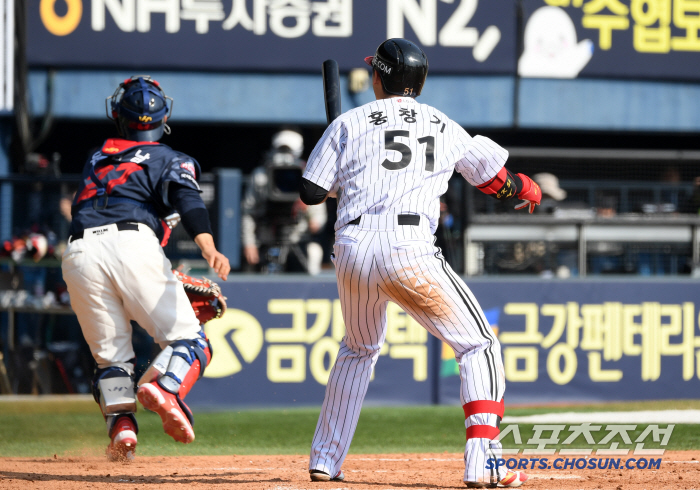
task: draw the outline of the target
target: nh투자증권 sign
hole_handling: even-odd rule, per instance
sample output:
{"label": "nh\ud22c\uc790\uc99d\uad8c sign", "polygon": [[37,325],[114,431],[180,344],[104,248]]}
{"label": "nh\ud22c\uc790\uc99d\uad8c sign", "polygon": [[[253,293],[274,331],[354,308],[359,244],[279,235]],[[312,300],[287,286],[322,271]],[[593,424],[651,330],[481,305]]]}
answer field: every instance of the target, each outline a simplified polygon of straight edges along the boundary
{"label": "nh\ud22c\uc790\uc99d\uad8c sign", "polygon": [[31,66],[70,66],[75,67],[226,70],[261,70],[303,72],[318,72],[322,60],[335,58],[343,70],[364,66],[363,58],[373,54],[379,44],[389,37],[405,37],[415,41],[425,49],[432,72],[514,74],[516,63],[516,3],[512,0],[302,0],[37,0],[28,4],[28,36],[27,57]]}
{"label": "nh\ud22c\uc790\uc99d\uad8c sign", "polygon": [[[523,77],[557,78],[596,77],[694,80],[700,78],[700,2],[693,0],[441,0],[39,0],[28,5],[28,62],[34,66],[63,66],[119,68],[230,70],[317,72],[321,60],[335,58],[343,71],[363,65],[361,60],[386,38],[403,37],[417,41],[427,53],[432,73],[518,74]],[[522,8],[522,26],[518,26],[518,11]]]}

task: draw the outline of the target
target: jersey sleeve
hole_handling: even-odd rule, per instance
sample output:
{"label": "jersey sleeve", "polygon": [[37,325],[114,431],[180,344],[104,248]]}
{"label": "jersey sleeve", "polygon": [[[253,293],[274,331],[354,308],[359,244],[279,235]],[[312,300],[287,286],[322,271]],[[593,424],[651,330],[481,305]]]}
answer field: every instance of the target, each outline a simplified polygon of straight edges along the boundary
{"label": "jersey sleeve", "polygon": [[201,174],[201,170],[198,162],[193,158],[181,153],[177,153],[169,159],[162,173],[160,181],[160,189],[164,203],[167,207],[172,208],[174,204],[169,193],[170,184],[177,184],[186,188],[192,189],[200,193],[202,192],[197,180]]}
{"label": "jersey sleeve", "polygon": [[504,166],[508,157],[508,151],[503,148],[489,138],[478,135],[473,138],[463,131],[464,135],[460,137],[457,144],[459,153],[462,155],[455,167],[458,172],[471,184],[475,186],[479,186],[493,179]]}
{"label": "jersey sleeve", "polygon": [[173,182],[196,190],[201,192],[197,179],[200,177],[201,171],[199,163],[193,158],[187,155],[178,153],[172,158],[168,162],[162,176],[161,181],[164,185],[168,185],[168,183]]}
{"label": "jersey sleeve", "polygon": [[345,125],[337,118],[326,130],[309,157],[303,176],[304,178],[328,191],[334,191],[337,185],[338,171],[346,145],[347,139],[347,131]]}

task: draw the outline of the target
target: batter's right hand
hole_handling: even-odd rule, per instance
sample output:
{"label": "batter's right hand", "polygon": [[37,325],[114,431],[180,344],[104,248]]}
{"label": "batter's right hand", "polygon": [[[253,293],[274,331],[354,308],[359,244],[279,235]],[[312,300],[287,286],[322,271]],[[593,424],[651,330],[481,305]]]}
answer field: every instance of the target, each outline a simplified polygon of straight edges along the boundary
{"label": "batter's right hand", "polygon": [[248,264],[255,265],[259,263],[259,254],[257,246],[253,245],[248,245],[244,247],[244,255],[246,260]]}

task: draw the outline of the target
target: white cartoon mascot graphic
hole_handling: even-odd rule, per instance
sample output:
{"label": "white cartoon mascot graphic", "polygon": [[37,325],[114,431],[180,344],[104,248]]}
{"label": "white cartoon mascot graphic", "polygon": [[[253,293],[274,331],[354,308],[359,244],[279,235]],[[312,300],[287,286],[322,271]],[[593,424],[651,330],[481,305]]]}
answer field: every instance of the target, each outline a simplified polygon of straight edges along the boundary
{"label": "white cartoon mascot graphic", "polygon": [[592,57],[593,51],[593,42],[587,39],[578,43],[574,23],[565,11],[558,7],[546,6],[536,10],[528,20],[524,34],[524,51],[519,61],[518,71],[520,76],[525,77],[570,78],[576,78]]}

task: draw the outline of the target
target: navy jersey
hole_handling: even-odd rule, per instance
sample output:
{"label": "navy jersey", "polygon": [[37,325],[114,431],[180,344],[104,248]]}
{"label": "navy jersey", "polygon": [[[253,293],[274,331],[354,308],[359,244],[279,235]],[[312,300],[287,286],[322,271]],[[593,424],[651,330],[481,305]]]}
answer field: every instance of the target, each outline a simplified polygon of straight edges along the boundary
{"label": "navy jersey", "polygon": [[119,139],[108,139],[100,150],[92,155],[85,165],[82,181],[73,201],[70,234],[75,234],[89,228],[125,221],[142,223],[152,228],[160,240],[165,232],[162,222],[162,218],[176,211],[168,199],[168,187],[174,183],[200,191],[197,181],[200,174],[200,166],[196,160],[163,144],[152,142],[138,142]]}

